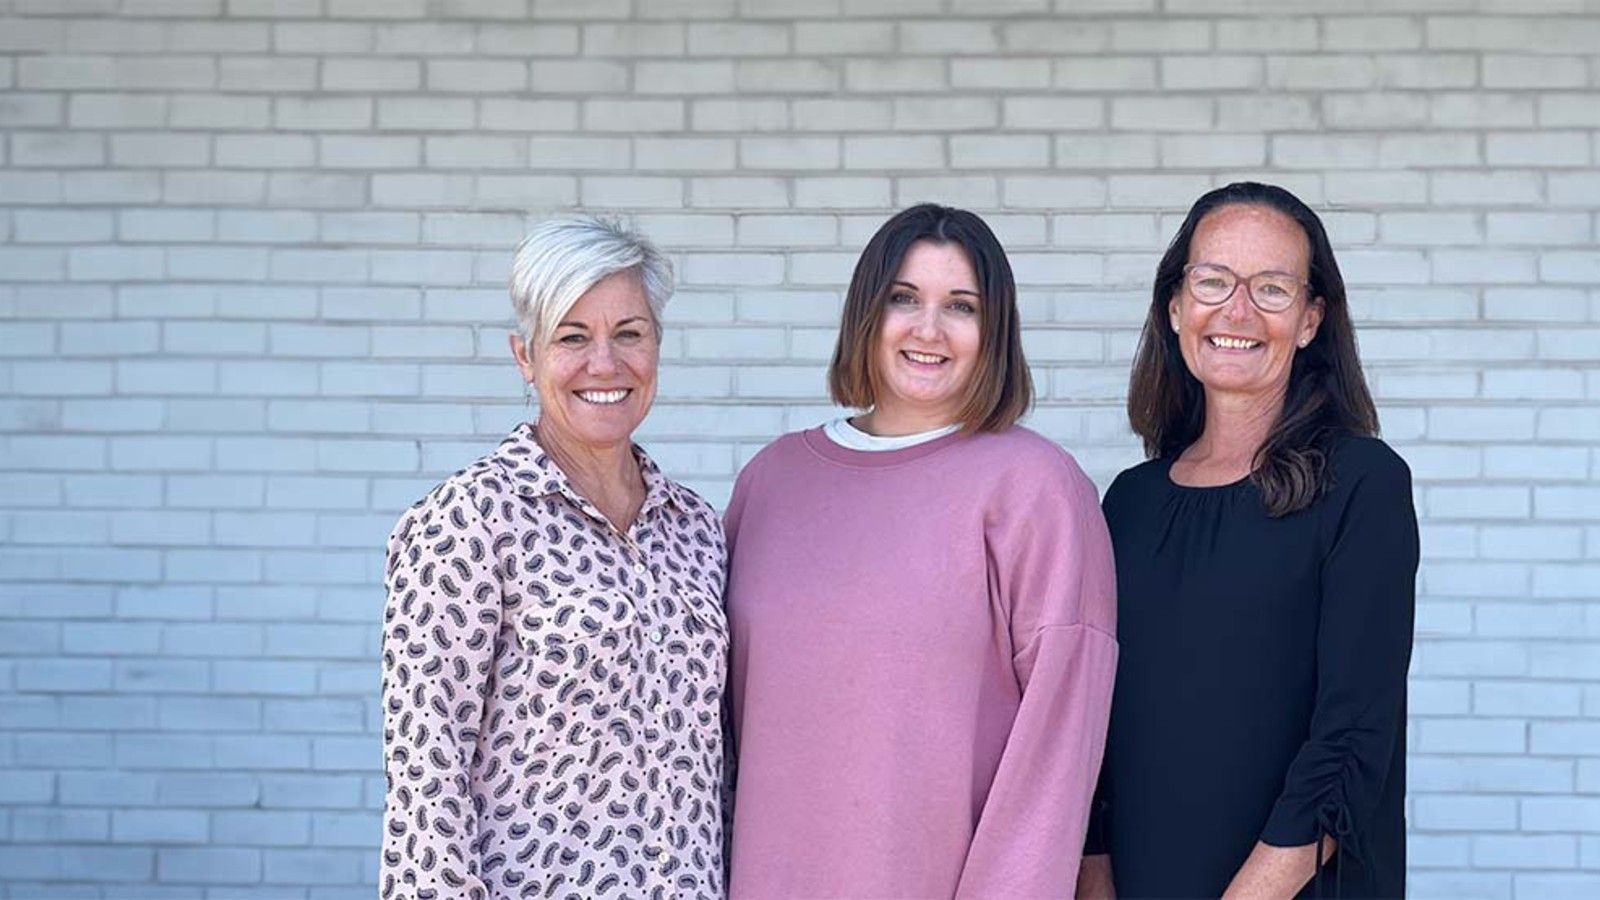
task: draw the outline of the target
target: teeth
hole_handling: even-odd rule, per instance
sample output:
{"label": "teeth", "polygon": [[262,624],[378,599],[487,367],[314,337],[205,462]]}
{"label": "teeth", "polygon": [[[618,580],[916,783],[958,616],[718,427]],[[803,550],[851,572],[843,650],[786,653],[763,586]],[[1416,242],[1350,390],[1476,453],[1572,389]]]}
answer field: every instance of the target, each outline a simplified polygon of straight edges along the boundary
{"label": "teeth", "polygon": [[1250,349],[1259,345],[1261,341],[1242,339],[1220,336],[1212,336],[1209,339],[1213,345],[1226,349]]}
{"label": "teeth", "polygon": [[942,362],[944,358],[937,355],[920,353],[913,351],[904,351],[906,356],[915,362],[926,364],[937,364]]}
{"label": "teeth", "polygon": [[630,393],[626,388],[606,391],[577,391],[578,396],[587,402],[596,404],[607,405],[621,402]]}

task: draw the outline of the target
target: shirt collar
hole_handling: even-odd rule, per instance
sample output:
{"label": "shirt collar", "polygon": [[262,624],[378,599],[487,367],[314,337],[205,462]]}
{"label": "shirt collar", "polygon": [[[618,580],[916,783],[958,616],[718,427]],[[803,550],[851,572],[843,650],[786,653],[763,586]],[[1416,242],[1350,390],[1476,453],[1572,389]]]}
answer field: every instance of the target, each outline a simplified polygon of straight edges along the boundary
{"label": "shirt collar", "polygon": [[[492,455],[509,473],[514,489],[525,496],[563,495],[576,505],[597,518],[603,518],[590,501],[580,493],[546,450],[538,443],[536,430],[531,423],[523,423],[510,433]],[[691,507],[683,496],[681,487],[664,475],[657,464],[636,443],[632,447],[646,488],[646,496],[639,515],[666,502],[676,506],[679,512],[687,512]]]}

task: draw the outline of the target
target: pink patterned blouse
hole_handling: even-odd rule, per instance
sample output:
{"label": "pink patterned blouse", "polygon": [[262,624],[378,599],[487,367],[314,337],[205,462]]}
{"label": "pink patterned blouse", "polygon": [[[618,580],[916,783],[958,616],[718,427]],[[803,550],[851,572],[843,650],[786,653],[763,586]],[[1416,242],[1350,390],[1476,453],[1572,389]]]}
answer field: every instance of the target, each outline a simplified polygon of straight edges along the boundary
{"label": "pink patterned blouse", "polygon": [[453,475],[405,513],[389,538],[383,658],[384,739],[387,792],[381,870],[381,897],[494,900],[529,897],[720,897],[724,894],[720,797],[723,761],[721,707],[728,643],[722,604],[725,552],[718,516],[705,500],[669,479],[636,447],[648,494],[635,523],[624,535],[573,487],[523,424],[492,453]]}

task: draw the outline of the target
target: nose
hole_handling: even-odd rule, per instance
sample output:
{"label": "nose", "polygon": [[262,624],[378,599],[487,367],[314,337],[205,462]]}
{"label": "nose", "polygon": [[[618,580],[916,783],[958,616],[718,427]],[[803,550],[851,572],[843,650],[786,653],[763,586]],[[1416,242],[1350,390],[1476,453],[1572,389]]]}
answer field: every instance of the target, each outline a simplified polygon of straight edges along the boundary
{"label": "nose", "polygon": [[912,329],[912,335],[921,340],[934,341],[940,337],[940,311],[936,304],[928,304],[919,310]]}
{"label": "nose", "polygon": [[585,366],[591,375],[608,375],[614,373],[617,368],[617,362],[615,348],[609,338],[601,336],[591,342]]}
{"label": "nose", "polygon": [[1253,302],[1250,298],[1248,285],[1241,280],[1237,285],[1233,293],[1225,302],[1221,312],[1223,317],[1230,320],[1239,321],[1249,318],[1255,311]]}

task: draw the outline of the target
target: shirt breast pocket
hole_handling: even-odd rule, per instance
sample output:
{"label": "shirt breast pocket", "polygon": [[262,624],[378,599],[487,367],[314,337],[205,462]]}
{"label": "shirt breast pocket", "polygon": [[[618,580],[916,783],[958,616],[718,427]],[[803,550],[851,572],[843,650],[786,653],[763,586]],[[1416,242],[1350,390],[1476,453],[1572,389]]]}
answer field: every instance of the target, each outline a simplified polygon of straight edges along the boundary
{"label": "shirt breast pocket", "polygon": [[634,601],[620,591],[593,591],[574,587],[563,593],[552,592],[546,601],[523,611],[516,623],[517,638],[527,660],[531,692],[548,705],[574,707],[609,702],[623,687],[635,654],[637,623]]}

